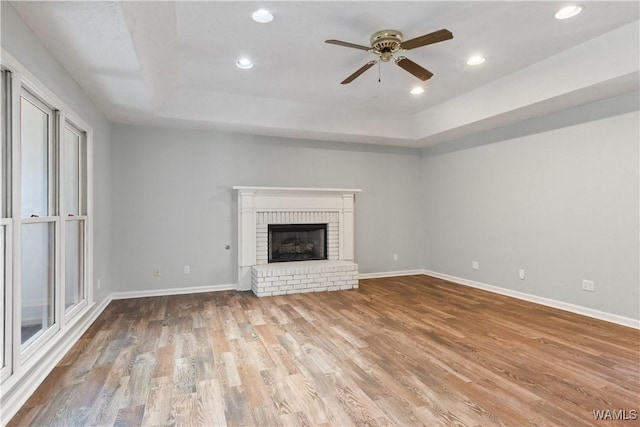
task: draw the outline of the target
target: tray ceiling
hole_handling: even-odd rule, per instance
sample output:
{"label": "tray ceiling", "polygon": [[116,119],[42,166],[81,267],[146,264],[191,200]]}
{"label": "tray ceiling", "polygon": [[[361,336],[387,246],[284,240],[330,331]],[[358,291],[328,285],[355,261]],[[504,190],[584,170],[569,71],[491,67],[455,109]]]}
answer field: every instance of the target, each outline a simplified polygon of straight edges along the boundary
{"label": "tray ceiling", "polygon": [[[565,2],[454,2],[444,1],[380,2],[322,2],[300,1],[274,2],[230,1],[171,2],[13,1],[12,5],[102,111],[113,122],[233,131],[290,137],[422,147],[584,103],[638,89],[638,2],[583,2],[585,10],[575,18],[559,21],[553,15]],[[373,58],[372,53],[323,43],[331,38],[367,45],[371,33],[388,27],[402,31],[407,39],[443,28],[453,31],[454,39],[408,51],[405,55],[434,73],[434,77],[424,83],[391,63],[376,65],[348,86],[339,82]],[[252,13],[263,6],[274,14],[273,22],[262,25],[251,20]],[[255,64],[248,71],[236,68],[235,61],[245,55]],[[472,54],[484,54],[486,62],[473,68],[465,63]],[[408,93],[414,86],[422,86],[426,92],[416,96]]]}

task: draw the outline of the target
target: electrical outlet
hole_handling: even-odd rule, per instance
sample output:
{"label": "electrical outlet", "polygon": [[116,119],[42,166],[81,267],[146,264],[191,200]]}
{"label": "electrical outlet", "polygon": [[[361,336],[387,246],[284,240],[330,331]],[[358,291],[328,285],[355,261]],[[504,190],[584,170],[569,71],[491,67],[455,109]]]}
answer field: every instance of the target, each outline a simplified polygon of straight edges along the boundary
{"label": "electrical outlet", "polygon": [[582,290],[590,292],[595,292],[595,286],[593,281],[589,280],[584,280],[583,278],[582,285]]}
{"label": "electrical outlet", "polygon": [[520,280],[524,280],[525,278],[525,270],[523,269],[519,269],[518,274],[519,274],[519,278]]}
{"label": "electrical outlet", "polygon": [[184,273],[185,275],[189,275],[190,273],[190,266],[184,266]]}
{"label": "electrical outlet", "polygon": [[101,280],[99,279],[97,279],[97,289],[100,289],[101,287]]}
{"label": "electrical outlet", "polygon": [[161,273],[160,275],[160,268],[157,267],[152,269],[152,273],[153,277],[160,277]]}
{"label": "electrical outlet", "polygon": [[396,261],[398,261],[398,254],[394,254],[393,256],[393,260]]}
{"label": "electrical outlet", "polygon": [[472,261],[472,269],[477,270],[479,270],[479,262],[477,261]]}

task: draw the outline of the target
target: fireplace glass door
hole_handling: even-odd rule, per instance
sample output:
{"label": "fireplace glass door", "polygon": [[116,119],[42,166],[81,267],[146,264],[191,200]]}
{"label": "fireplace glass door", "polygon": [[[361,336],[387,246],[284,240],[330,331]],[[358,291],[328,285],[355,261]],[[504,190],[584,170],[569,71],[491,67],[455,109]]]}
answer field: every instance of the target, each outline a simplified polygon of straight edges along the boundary
{"label": "fireplace glass door", "polygon": [[270,224],[268,227],[268,263],[279,262],[303,261],[312,260],[327,260],[327,224]]}

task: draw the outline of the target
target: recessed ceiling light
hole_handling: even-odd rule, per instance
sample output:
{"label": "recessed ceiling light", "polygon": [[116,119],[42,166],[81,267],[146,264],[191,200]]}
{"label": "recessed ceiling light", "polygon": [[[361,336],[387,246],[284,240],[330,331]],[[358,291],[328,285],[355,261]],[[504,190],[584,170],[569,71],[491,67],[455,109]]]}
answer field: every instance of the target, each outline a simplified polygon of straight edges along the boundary
{"label": "recessed ceiling light", "polygon": [[486,59],[485,57],[481,56],[477,55],[479,56],[473,56],[468,59],[467,62],[468,65],[478,65],[483,63]]}
{"label": "recessed ceiling light", "polygon": [[236,61],[236,65],[238,68],[245,69],[249,69],[253,67],[253,63],[247,58],[241,58]]}
{"label": "recessed ceiling light", "polygon": [[579,5],[571,5],[562,8],[555,14],[555,18],[560,20],[565,19],[567,19],[575,16],[580,13],[583,9],[583,7]]}
{"label": "recessed ceiling light", "polygon": [[415,87],[411,89],[410,93],[414,95],[416,95],[424,93],[424,88],[420,87]]}
{"label": "recessed ceiling light", "polygon": [[259,9],[252,14],[252,17],[255,22],[262,23],[268,23],[272,21],[273,19],[273,15],[268,11],[264,9]]}

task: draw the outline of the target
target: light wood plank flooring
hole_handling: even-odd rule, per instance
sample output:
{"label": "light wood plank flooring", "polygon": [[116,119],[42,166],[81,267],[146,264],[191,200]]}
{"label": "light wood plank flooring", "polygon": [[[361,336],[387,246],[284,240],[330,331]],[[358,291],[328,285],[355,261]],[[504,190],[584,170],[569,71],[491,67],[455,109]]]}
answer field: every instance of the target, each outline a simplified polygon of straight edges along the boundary
{"label": "light wood plank flooring", "polygon": [[360,290],[259,298],[249,293],[234,291],[113,301],[11,421],[9,425],[62,426],[88,425],[147,426],[170,425],[226,425],[271,426],[282,425],[523,426],[637,425],[639,421],[596,421],[593,410],[623,410],[627,419],[640,409],[639,331],[423,276],[360,280]]}

